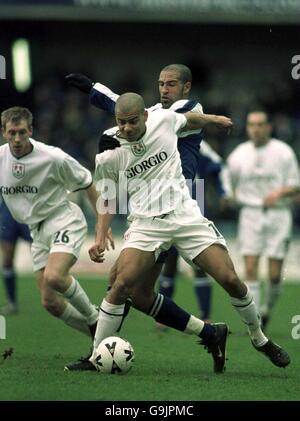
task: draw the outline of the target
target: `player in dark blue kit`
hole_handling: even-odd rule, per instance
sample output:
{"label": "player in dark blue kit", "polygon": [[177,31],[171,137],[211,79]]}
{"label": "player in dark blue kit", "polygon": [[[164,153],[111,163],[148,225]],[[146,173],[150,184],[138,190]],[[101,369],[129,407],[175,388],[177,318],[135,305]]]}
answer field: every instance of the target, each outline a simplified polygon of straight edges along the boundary
{"label": "player in dark blue kit", "polygon": [[2,257],[3,278],[8,301],[9,302],[0,308],[0,314],[6,316],[17,313],[18,309],[16,282],[16,276],[14,268],[14,260],[17,242],[19,238],[21,238],[29,243],[32,241],[27,225],[21,224],[14,220],[7,207],[0,197],[0,241]]}
{"label": "player in dark blue kit", "polygon": [[[199,112],[203,112],[202,106],[197,101],[188,99],[192,84],[192,75],[190,70],[187,66],[180,64],[167,65],[160,73],[159,80],[159,89],[161,102],[148,109],[149,112],[162,108],[171,109],[179,113],[184,113],[190,111]],[[222,196],[223,190],[218,177],[221,167],[220,162],[220,158],[205,144],[199,149],[203,136],[202,130],[185,133],[178,143],[178,150],[180,155],[184,177],[190,181],[190,186],[194,181],[197,173],[201,180],[211,173],[217,175],[217,179],[218,185],[217,190]],[[114,114],[116,100],[118,96],[105,86],[99,83],[94,83],[85,76],[76,74],[72,74],[66,77],[68,83],[89,94],[91,103],[97,107]],[[162,253],[157,262],[158,275],[161,271],[161,265],[165,263],[163,270],[159,280],[159,292],[171,298],[174,292],[178,253],[173,246],[168,253]],[[202,270],[197,270],[195,274],[195,291],[201,314],[202,320],[209,320],[211,307],[211,281]],[[110,131],[105,132],[108,136]],[[156,327],[161,327],[158,323]]]}

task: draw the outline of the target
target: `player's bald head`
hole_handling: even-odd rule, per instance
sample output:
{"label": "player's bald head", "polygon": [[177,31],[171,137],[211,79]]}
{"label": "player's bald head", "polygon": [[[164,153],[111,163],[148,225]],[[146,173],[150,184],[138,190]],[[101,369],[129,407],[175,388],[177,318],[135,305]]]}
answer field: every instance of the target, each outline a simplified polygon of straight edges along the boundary
{"label": "player's bald head", "polygon": [[138,94],[129,92],[124,94],[119,97],[116,103],[115,110],[115,115],[116,121],[118,125],[121,137],[125,138],[130,142],[136,141],[142,137],[146,131],[146,123],[148,115],[147,111],[145,110],[145,106],[143,98]]}
{"label": "player's bald head", "polygon": [[145,104],[143,98],[139,95],[135,93],[128,92],[121,95],[118,99],[116,103],[115,110],[116,115],[120,114],[124,115],[139,114],[143,114],[145,110]]}

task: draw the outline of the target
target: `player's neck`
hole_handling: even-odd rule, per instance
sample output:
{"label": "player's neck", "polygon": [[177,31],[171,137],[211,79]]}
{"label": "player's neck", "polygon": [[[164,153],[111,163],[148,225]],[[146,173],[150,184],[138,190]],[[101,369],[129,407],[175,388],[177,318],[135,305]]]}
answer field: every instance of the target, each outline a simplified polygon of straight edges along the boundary
{"label": "player's neck", "polygon": [[270,140],[270,138],[265,138],[267,139],[263,139],[258,142],[253,141],[255,148],[258,148],[266,146],[268,144]]}
{"label": "player's neck", "polygon": [[33,149],[33,144],[30,142],[24,151],[21,155],[15,155],[11,149],[11,154],[15,157],[13,158],[20,159],[27,155],[31,153]]}

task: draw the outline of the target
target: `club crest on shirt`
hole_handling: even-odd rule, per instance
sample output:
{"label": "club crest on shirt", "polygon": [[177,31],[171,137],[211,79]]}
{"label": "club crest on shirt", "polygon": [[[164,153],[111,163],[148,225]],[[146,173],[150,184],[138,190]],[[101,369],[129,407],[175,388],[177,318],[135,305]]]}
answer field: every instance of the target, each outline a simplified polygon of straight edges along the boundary
{"label": "club crest on shirt", "polygon": [[146,148],[143,142],[138,142],[140,143],[132,144],[131,147],[132,153],[136,156],[142,156],[146,152]]}
{"label": "club crest on shirt", "polygon": [[12,166],[12,173],[15,178],[20,179],[24,177],[25,173],[25,165],[20,163],[13,163]]}

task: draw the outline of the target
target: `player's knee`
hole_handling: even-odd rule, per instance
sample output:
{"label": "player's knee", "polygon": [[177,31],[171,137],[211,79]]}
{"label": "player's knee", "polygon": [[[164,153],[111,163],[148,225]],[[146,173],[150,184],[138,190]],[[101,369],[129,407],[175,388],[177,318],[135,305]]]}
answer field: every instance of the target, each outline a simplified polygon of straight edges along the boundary
{"label": "player's knee", "polygon": [[276,285],[280,284],[281,280],[281,277],[279,276],[271,276],[270,279],[270,283]]}
{"label": "player's knee", "polygon": [[154,291],[149,291],[149,293],[145,292],[143,292],[139,289],[135,289],[132,295],[132,304],[134,308],[146,314],[148,314],[148,313],[152,306],[155,299],[155,296]]}
{"label": "player's knee", "polygon": [[222,284],[223,286],[227,292],[231,295],[235,295],[240,292],[241,282],[237,275],[234,271],[230,270],[229,270],[223,275]]}
{"label": "player's knee", "polygon": [[44,281],[47,286],[55,290],[59,291],[63,291],[65,288],[64,289],[65,284],[65,280],[60,276],[60,274],[55,271],[46,271],[44,275]]}
{"label": "player's knee", "polygon": [[119,276],[114,283],[112,288],[116,291],[118,292],[119,296],[121,296],[125,298],[127,298],[130,296],[131,296],[133,289],[133,285],[130,279],[125,276]]}
{"label": "player's knee", "polygon": [[248,266],[246,270],[246,275],[248,280],[255,280],[257,277],[257,272],[256,267]]}
{"label": "player's knee", "polygon": [[59,317],[61,313],[61,309],[58,302],[55,299],[55,297],[44,295],[46,296],[42,296],[42,300],[41,301],[42,305],[48,312],[54,316]]}
{"label": "player's knee", "polygon": [[10,256],[5,256],[4,254],[3,259],[3,268],[9,269],[13,269],[13,258]]}
{"label": "player's knee", "polygon": [[116,275],[115,280],[112,287],[117,294],[123,298],[127,298],[132,295],[133,292],[135,288],[136,283],[135,281],[134,272],[130,269],[130,265],[127,266],[129,267],[118,268]]}

